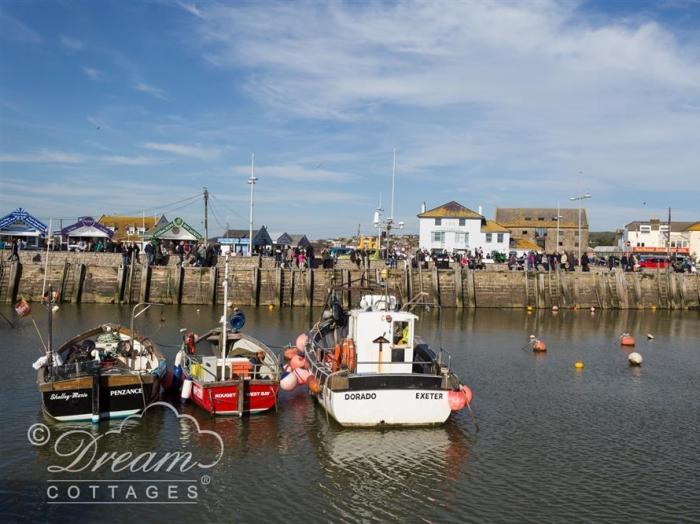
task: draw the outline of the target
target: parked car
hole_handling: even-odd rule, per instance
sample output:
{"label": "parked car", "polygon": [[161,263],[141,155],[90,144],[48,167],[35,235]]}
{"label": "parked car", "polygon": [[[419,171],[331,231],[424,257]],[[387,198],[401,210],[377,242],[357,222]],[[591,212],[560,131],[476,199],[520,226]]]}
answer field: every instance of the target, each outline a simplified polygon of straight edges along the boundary
{"label": "parked car", "polygon": [[639,262],[640,268],[655,269],[657,268],[662,269],[668,268],[670,266],[670,262],[668,258],[664,257],[659,257],[651,256],[649,257],[642,257]]}

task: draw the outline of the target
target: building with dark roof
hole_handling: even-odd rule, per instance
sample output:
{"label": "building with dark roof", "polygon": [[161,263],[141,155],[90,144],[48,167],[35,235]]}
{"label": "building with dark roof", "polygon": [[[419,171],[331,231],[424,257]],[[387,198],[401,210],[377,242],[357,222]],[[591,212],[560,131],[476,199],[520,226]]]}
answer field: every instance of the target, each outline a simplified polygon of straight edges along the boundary
{"label": "building with dark roof", "polygon": [[[513,241],[524,239],[536,244],[543,251],[549,253],[568,251],[577,252],[579,247],[579,208],[570,209],[544,208],[497,208],[495,220],[510,231]],[[580,214],[580,242],[583,250],[588,249],[589,235],[589,229],[586,210],[582,208]]]}

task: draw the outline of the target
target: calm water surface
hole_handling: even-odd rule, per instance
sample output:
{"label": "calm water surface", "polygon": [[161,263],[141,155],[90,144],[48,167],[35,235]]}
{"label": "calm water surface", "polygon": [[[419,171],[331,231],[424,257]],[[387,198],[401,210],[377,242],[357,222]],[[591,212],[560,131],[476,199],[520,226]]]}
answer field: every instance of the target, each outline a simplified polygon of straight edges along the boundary
{"label": "calm water surface", "polygon": [[[53,473],[46,468],[67,461],[56,456],[52,441],[42,446],[30,445],[26,434],[31,424],[46,423],[53,439],[73,429],[88,432],[67,442],[121,428],[122,432],[108,435],[104,450],[120,453],[191,449],[203,463],[217,455],[215,439],[163,407],[153,408],[142,421],[73,425],[53,423],[42,416],[32,363],[39,355],[40,343],[30,319],[22,319],[13,330],[0,317],[0,347],[5,359],[0,370],[3,438],[0,442],[0,521],[138,521],[157,522],[189,520],[255,522],[259,521],[546,522],[700,522],[700,312],[527,312],[505,310],[431,311],[421,313],[419,332],[434,346],[450,350],[454,369],[476,394],[473,405],[480,430],[478,434],[467,413],[458,413],[441,429],[347,430],[334,424],[303,390],[281,394],[278,412],[247,418],[213,418],[189,405],[176,408],[195,417],[202,430],[216,431],[224,442],[223,458],[202,477],[202,471],[159,475],[96,471]],[[163,480],[173,484],[196,479],[197,504],[48,505],[47,481],[62,479],[85,489],[84,480],[112,481]],[[221,313],[207,307],[169,307],[137,319],[137,328],[158,342],[171,362],[184,327],[200,332],[214,324]],[[318,311],[249,309],[246,331],[276,347],[286,343],[310,325]],[[128,325],[129,309],[115,306],[63,305],[56,315],[57,342],[101,322],[120,321]],[[623,330],[635,334],[645,364],[631,369],[616,339]],[[522,349],[530,332],[546,340],[550,351],[540,357]],[[43,332],[45,324],[38,305],[33,315]],[[573,369],[576,360],[586,363],[582,373]],[[3,306],[0,311],[9,317],[13,309]],[[101,490],[96,500],[110,501]],[[174,500],[187,501],[181,490]]]}

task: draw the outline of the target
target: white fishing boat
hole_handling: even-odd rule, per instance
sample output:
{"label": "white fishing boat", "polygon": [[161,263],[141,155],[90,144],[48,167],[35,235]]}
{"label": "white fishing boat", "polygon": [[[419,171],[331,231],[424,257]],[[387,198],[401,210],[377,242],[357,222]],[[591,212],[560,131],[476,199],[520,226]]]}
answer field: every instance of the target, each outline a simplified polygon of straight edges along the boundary
{"label": "white fishing boat", "polygon": [[363,295],[359,307],[346,311],[341,307],[336,294],[332,292],[322,319],[314,325],[308,336],[306,354],[311,375],[309,391],[316,394],[319,403],[340,425],[362,427],[387,426],[426,426],[443,424],[454,410],[462,409],[471,402],[471,392],[449,368],[450,356],[442,349],[436,353],[415,334],[417,316],[408,310],[399,308],[396,297],[385,294]]}

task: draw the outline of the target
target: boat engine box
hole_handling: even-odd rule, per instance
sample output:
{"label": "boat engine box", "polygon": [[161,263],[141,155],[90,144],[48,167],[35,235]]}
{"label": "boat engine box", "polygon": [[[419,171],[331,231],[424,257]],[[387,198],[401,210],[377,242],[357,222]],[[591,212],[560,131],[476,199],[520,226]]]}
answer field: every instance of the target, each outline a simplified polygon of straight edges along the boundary
{"label": "boat engine box", "polygon": [[203,356],[201,359],[201,368],[199,371],[199,379],[203,382],[211,382],[216,381],[217,373],[217,363],[219,359],[215,356]]}

